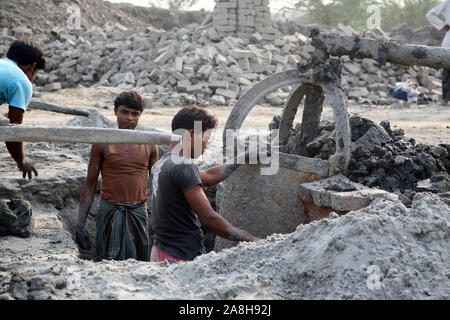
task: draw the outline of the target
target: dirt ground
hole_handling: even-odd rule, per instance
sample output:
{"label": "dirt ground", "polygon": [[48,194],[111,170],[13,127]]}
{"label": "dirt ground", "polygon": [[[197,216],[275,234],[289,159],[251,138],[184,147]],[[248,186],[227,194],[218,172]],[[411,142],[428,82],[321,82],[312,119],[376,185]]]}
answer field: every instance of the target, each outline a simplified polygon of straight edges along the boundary
{"label": "dirt ground", "polygon": [[[431,144],[450,143],[450,107],[444,107],[436,104],[420,105],[405,105],[401,103],[388,106],[360,106],[351,101],[348,106],[349,113],[356,113],[377,123],[383,120],[389,120],[393,129],[403,128],[407,137],[412,137],[419,143]],[[114,98],[123,90],[119,88],[99,87],[95,88],[63,89],[58,92],[49,93],[45,92],[38,93],[37,98],[49,103],[83,109],[94,107],[109,119],[115,121],[113,106]],[[149,107],[143,114],[139,124],[153,127],[160,130],[169,131],[172,117],[181,107],[155,108]],[[243,125],[243,129],[249,128],[256,129],[267,129],[269,123],[273,117],[282,113],[282,107],[274,107],[266,104],[256,106],[249,114]],[[74,116],[29,109],[24,118],[24,124],[31,125],[63,125]],[[219,130],[224,127],[232,108],[227,106],[214,106],[209,109],[219,120]],[[332,116],[332,108],[325,102],[322,118]],[[301,122],[302,109],[300,107],[294,123]],[[0,114],[7,113],[7,105],[0,105]]]}

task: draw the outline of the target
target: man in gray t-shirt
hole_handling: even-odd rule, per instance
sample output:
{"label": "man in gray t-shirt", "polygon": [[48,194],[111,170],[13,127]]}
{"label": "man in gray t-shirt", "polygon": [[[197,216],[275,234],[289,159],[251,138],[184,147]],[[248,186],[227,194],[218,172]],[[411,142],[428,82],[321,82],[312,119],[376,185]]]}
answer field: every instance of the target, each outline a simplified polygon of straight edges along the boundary
{"label": "man in gray t-shirt", "polygon": [[152,169],[152,189],[153,194],[152,205],[151,225],[155,234],[154,239],[154,244],[160,249],[183,260],[193,260],[197,255],[205,253],[203,242],[203,234],[201,228],[201,222],[196,214],[191,208],[185,197],[184,193],[196,185],[202,186],[202,183],[198,167],[194,164],[190,164],[186,163],[176,164],[182,161],[181,156],[175,153],[166,153],[155,165]]}
{"label": "man in gray t-shirt", "polygon": [[[216,184],[226,179],[239,166],[235,164],[223,164],[201,172],[191,159],[199,157],[206,149],[211,132],[217,125],[217,120],[204,109],[194,106],[181,109],[172,119],[172,132],[183,130],[182,142],[172,147],[152,168],[152,199],[151,224],[154,234],[154,240],[150,260],[154,262],[166,260],[173,262],[179,260],[193,260],[197,256],[204,253],[202,224],[210,231],[222,237],[236,241],[254,241],[259,239],[247,232],[233,226],[213,209],[202,188],[203,185],[207,186]],[[193,125],[197,121],[202,123],[202,132],[196,132]],[[196,141],[201,142],[201,146],[195,146]]]}

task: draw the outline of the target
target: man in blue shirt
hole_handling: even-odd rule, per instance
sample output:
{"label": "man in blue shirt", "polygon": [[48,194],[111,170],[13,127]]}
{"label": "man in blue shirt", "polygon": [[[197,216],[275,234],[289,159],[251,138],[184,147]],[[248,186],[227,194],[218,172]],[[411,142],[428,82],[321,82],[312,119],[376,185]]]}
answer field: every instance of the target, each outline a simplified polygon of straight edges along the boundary
{"label": "man in blue shirt", "polygon": [[[23,119],[23,115],[32,97],[32,82],[35,78],[39,69],[45,69],[46,59],[44,53],[38,44],[31,40],[22,39],[14,41],[8,50],[6,58],[0,59],[0,104],[8,103],[9,107],[8,116],[11,124],[21,124]],[[38,174],[31,160],[26,158],[23,147],[23,142],[6,142],[6,146],[13,159],[15,160],[20,171],[22,171],[24,179],[27,174],[30,180],[32,176],[33,171],[37,177]]]}

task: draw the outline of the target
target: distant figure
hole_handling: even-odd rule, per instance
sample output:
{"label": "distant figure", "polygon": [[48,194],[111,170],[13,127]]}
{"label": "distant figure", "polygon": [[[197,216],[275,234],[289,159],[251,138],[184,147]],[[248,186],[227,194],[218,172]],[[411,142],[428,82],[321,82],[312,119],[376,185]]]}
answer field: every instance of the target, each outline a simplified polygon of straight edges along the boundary
{"label": "distant figure", "polygon": [[[442,2],[437,6],[429,11],[426,16],[429,21],[435,28],[439,30],[444,29],[446,33],[442,43],[442,47],[450,48],[450,33],[448,32],[450,29],[449,23],[450,19],[450,0],[447,0]],[[442,105],[447,106],[450,99],[450,69],[443,69],[442,88]],[[445,24],[438,16],[442,15],[445,19]]]}
{"label": "distant figure", "polygon": [[409,103],[413,103],[418,101],[419,95],[420,94],[418,90],[417,89],[419,85],[417,82],[407,81],[405,82],[397,82],[395,83],[395,87],[390,89],[389,92],[391,96],[397,99],[404,100],[408,102]]}
{"label": "distant figure", "polygon": [[[46,58],[40,46],[31,40],[21,39],[13,42],[7,52],[7,57],[0,60],[0,104],[9,103],[8,117],[11,124],[21,124],[23,119],[23,115],[32,97],[32,81],[34,81],[39,69],[44,69],[46,64]],[[30,160],[26,158],[23,148],[23,142],[6,142],[6,146],[13,159],[16,161],[19,170],[23,172],[23,179],[28,173],[28,178],[32,179],[32,171],[37,177],[38,173],[33,164]]]}
{"label": "distant figure", "polygon": [[[158,159],[158,150],[156,145],[130,144],[93,144],[92,146],[86,181],[83,187],[80,199],[76,240],[82,249],[86,250],[90,249],[89,235],[85,227],[88,214],[92,206],[100,171],[102,176],[100,203],[96,221],[96,235],[95,260],[125,260],[130,258],[143,261],[150,261],[150,248],[148,226],[148,216],[146,204],[147,198],[147,181],[151,168]],[[119,129],[135,130],[146,104],[143,99],[136,91],[126,91],[118,95],[114,102],[114,109]]]}

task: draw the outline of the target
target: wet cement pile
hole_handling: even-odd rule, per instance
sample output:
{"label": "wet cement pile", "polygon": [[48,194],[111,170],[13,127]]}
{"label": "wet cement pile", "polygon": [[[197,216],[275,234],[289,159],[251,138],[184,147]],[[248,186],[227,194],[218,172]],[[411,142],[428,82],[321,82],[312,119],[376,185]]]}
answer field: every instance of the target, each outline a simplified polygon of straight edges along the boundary
{"label": "wet cement pile", "polygon": [[385,199],[377,199],[369,207],[332,219],[325,219],[300,226],[291,234],[276,234],[254,243],[245,243],[218,253],[212,252],[189,262],[180,263],[176,266],[160,263],[138,262],[134,260],[94,262],[80,259],[75,245],[56,217],[55,209],[50,206],[36,206],[36,231],[30,238],[0,237],[0,299],[7,299],[450,299],[450,274],[449,225],[450,209],[434,195],[421,193],[416,195],[410,209],[406,208],[400,201],[393,202]]}
{"label": "wet cement pile", "polygon": [[[405,137],[403,129],[392,129],[388,120],[382,121],[379,125],[358,115],[350,115],[350,120],[352,144],[348,178],[369,187],[374,187],[404,195],[400,198],[409,206],[416,191],[424,191],[417,187],[419,182],[437,176],[434,180],[441,180],[449,182],[450,166],[450,144],[441,144],[437,146],[416,143],[414,139]],[[335,151],[335,128],[333,120],[324,120],[320,122],[319,132],[315,139],[306,146],[308,156],[327,160]],[[283,152],[295,154],[296,147],[300,138],[301,124],[296,125],[282,150]],[[449,185],[440,192],[450,191]]]}

